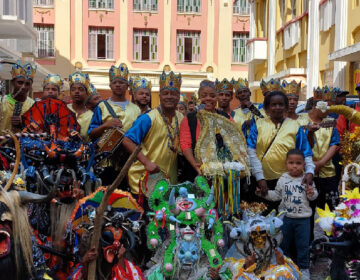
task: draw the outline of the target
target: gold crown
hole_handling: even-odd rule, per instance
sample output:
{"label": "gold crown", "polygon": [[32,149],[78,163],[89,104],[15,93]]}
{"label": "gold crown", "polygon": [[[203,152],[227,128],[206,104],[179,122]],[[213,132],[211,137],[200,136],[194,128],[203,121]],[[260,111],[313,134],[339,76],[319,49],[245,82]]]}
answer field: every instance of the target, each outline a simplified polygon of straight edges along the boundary
{"label": "gold crown", "polygon": [[56,75],[49,74],[44,78],[43,85],[43,89],[46,85],[51,84],[57,86],[59,91],[63,85],[63,81],[60,76],[61,75],[55,74]]}
{"label": "gold crown", "polygon": [[11,71],[12,79],[23,77],[33,80],[34,77],[36,72],[37,66],[32,64],[28,63],[24,65],[21,65],[21,61],[19,59],[16,64],[13,64]]}
{"label": "gold crown", "polygon": [[169,74],[164,73],[166,72],[164,70],[160,76],[160,91],[164,89],[176,90],[176,91],[180,92],[181,85],[182,81],[181,74],[180,72],[177,76],[172,70]]}
{"label": "gold crown", "polygon": [[124,63],[122,63],[118,66],[120,67],[117,67],[113,65],[109,70],[109,76],[110,82],[112,82],[116,79],[118,78],[128,82],[128,77],[129,73],[127,65]]}
{"label": "gold crown", "polygon": [[215,87],[218,92],[233,92],[233,90],[234,86],[232,82],[227,80],[225,77],[221,82],[217,79],[216,79],[215,83]]}
{"label": "gold crown", "polygon": [[265,95],[269,92],[273,91],[277,91],[280,90],[280,79],[275,79],[271,78],[268,82],[265,82],[262,78],[261,84],[260,82],[260,87],[263,93],[263,95]]}
{"label": "gold crown", "polygon": [[299,97],[301,89],[301,80],[298,84],[295,80],[293,80],[289,83],[285,80],[284,79],[281,85],[281,90],[285,95],[290,96]]}
{"label": "gold crown", "polygon": [[84,85],[88,91],[90,84],[90,82],[88,74],[83,74],[80,72],[76,72],[70,75],[69,76],[69,82],[70,88],[73,84],[77,84],[78,83]]}
{"label": "gold crown", "polygon": [[247,79],[239,78],[237,81],[233,79],[232,81],[234,85],[234,88],[235,92],[240,89],[249,89],[248,79],[247,81]]}
{"label": "gold crown", "polygon": [[152,84],[151,86],[151,81],[148,81],[147,79],[137,76],[133,78],[131,77],[129,81],[129,85],[131,90],[133,94],[140,88],[148,89],[149,91],[150,92],[151,92]]}
{"label": "gold crown", "polygon": [[92,83],[90,83],[89,82],[88,93],[90,96],[97,95],[98,95],[98,93],[95,87]]}
{"label": "gold crown", "polygon": [[334,101],[337,95],[338,91],[338,89],[336,88],[330,88],[327,86],[326,86],[322,88],[319,87],[313,90],[314,94],[313,98],[314,100],[315,101]]}

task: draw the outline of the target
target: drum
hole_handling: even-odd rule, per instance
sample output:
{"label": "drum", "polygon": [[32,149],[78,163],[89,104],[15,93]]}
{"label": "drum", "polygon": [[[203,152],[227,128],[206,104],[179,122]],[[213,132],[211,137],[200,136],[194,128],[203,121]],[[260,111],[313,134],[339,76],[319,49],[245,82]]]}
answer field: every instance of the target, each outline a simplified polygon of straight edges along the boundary
{"label": "drum", "polygon": [[123,129],[118,128],[115,128],[107,130],[105,132],[100,138],[97,144],[99,148],[99,152],[105,152],[114,153],[119,147],[122,142],[125,133]]}

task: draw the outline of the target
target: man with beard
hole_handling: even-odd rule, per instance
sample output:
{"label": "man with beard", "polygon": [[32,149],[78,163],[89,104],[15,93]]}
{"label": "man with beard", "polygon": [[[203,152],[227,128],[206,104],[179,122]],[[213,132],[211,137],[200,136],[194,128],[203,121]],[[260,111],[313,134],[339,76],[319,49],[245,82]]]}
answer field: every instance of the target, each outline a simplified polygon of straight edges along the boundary
{"label": "man with beard", "polygon": [[128,174],[130,188],[133,195],[138,196],[139,192],[139,181],[143,173],[157,173],[164,170],[169,176],[171,183],[175,184],[177,180],[177,157],[179,146],[179,125],[184,115],[175,110],[180,99],[181,75],[175,75],[172,71],[167,75],[164,71],[160,77],[160,106],[147,113],[140,116],[126,134],[123,143],[125,147],[130,153],[133,152],[137,145],[142,145],[142,151],[137,155],[137,160],[131,167]]}
{"label": "man with beard", "polygon": [[130,83],[131,92],[133,97],[133,101],[140,109],[142,114],[147,113],[151,111],[151,82],[144,78],[141,78],[137,76],[132,79],[130,79],[129,83]]}
{"label": "man with beard", "polygon": [[22,127],[22,121],[21,116],[34,104],[34,100],[27,96],[31,89],[33,81],[34,76],[36,72],[36,66],[34,66],[29,63],[22,66],[18,60],[17,64],[14,64],[11,71],[12,78],[11,83],[13,88],[13,92],[1,97],[0,112],[0,136],[4,130],[20,131]]}

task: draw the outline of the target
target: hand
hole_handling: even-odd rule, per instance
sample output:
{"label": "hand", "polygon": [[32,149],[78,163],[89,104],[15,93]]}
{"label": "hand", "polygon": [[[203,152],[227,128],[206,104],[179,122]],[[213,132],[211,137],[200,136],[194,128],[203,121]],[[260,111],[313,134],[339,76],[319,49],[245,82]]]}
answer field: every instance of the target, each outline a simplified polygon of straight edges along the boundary
{"label": "hand", "polygon": [[153,162],[149,161],[145,166],[145,168],[150,174],[157,173],[161,171],[159,166]]}
{"label": "hand", "polygon": [[12,116],[11,118],[11,122],[12,126],[17,127],[21,126],[22,122],[21,116]]}
{"label": "hand", "polygon": [[93,247],[89,250],[88,250],[82,258],[82,264],[86,265],[87,264],[93,261],[97,258],[98,253],[96,251],[95,247]]}
{"label": "hand", "polygon": [[306,173],[302,182],[302,184],[304,184],[308,186],[312,186],[313,184],[313,174],[309,173]]}
{"label": "hand", "polygon": [[246,128],[249,129],[251,125],[252,121],[253,120],[247,120],[246,122],[245,120],[246,126]]}
{"label": "hand", "polygon": [[315,192],[314,191],[314,187],[310,185],[310,186],[307,187],[306,190],[307,197],[311,198],[311,196],[312,198]]}
{"label": "hand", "polygon": [[244,267],[246,269],[250,267],[251,266],[256,263],[256,253],[254,252],[252,252],[252,255],[247,257],[246,256]]}
{"label": "hand", "polygon": [[216,267],[218,268],[210,268],[209,271],[209,275],[211,279],[215,279],[213,280],[219,279],[219,273],[220,267]]}
{"label": "hand", "polygon": [[80,181],[77,181],[76,183],[75,179],[72,186],[72,197],[77,200],[79,200],[83,198],[84,196],[84,190],[80,189]]}
{"label": "hand", "polygon": [[200,162],[196,162],[195,165],[195,167],[194,167],[196,171],[198,174],[199,175],[201,175],[202,174],[201,169],[201,167],[202,163]]}
{"label": "hand", "polygon": [[123,126],[121,121],[118,119],[113,118],[113,119],[106,121],[103,125],[104,128],[107,129],[119,127],[120,129]]}
{"label": "hand", "polygon": [[268,193],[268,187],[266,182],[263,178],[262,180],[257,181],[258,185],[257,192],[259,189],[260,195],[261,196],[266,196]]}
{"label": "hand", "polygon": [[309,132],[313,132],[317,131],[320,127],[320,125],[318,124],[311,124],[309,125],[308,126],[308,130]]}
{"label": "hand", "polygon": [[275,253],[276,261],[278,265],[283,265],[285,264],[285,260],[283,255],[276,247],[275,249]]}
{"label": "hand", "polygon": [[118,252],[118,257],[119,259],[123,258],[124,254],[125,256],[126,250],[126,249],[122,243],[120,249]]}

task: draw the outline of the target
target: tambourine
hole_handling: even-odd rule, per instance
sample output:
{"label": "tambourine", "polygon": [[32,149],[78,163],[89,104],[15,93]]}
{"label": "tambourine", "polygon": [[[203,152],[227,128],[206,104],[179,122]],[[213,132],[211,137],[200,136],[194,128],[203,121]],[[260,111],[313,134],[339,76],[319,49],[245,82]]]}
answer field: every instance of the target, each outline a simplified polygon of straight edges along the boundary
{"label": "tambourine", "polygon": [[159,180],[165,179],[169,179],[169,178],[168,174],[164,171],[161,171],[157,173],[150,174],[150,173],[146,171],[147,172],[143,173],[139,181],[139,189],[144,196],[148,198],[151,194],[154,189],[155,186]]}

